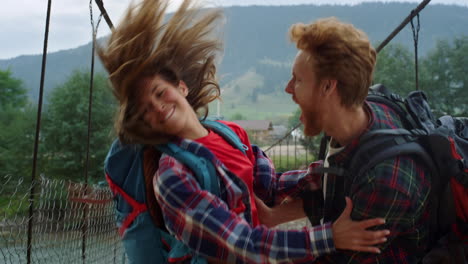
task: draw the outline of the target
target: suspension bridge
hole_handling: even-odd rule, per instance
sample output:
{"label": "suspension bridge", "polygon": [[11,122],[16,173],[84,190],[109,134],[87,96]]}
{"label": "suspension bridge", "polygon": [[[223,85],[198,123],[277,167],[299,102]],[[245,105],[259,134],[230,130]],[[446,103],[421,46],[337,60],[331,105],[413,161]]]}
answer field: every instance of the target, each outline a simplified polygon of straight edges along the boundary
{"label": "suspension bridge", "polygon": [[[47,179],[37,171],[37,163],[41,123],[48,43],[49,28],[52,0],[48,0],[42,59],[42,63],[32,168],[31,183],[28,188],[24,188],[24,181],[4,176],[0,189],[0,194],[6,193],[5,186],[14,186],[10,200],[0,217],[0,263],[125,263],[126,259],[115,224],[113,196],[107,185],[95,185],[89,184],[87,171],[89,165],[91,129],[91,122],[94,67],[94,57],[97,31],[102,17],[109,27],[113,29],[113,24],[102,0],[94,0],[101,13],[96,22],[93,17],[92,0],[89,3],[92,34],[91,74],[89,89],[89,96],[87,136],[87,148],[84,180],[80,183],[68,181]],[[303,167],[314,159],[311,149],[303,147],[314,145],[311,139],[303,139],[293,135],[302,127],[298,124],[283,137],[264,150],[274,161],[277,168]],[[404,28],[410,24],[413,33],[416,89],[418,89],[418,50],[419,18],[420,13],[431,0],[424,0],[412,10],[408,10],[408,15],[381,43],[376,50],[380,51]]]}

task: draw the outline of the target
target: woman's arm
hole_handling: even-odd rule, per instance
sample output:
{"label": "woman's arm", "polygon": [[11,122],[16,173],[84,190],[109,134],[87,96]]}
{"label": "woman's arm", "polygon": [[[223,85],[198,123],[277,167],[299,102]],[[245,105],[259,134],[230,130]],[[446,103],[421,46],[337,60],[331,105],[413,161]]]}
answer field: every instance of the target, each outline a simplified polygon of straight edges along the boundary
{"label": "woman's arm", "polygon": [[[351,214],[353,206],[351,199],[346,196],[346,207],[338,219],[332,225],[333,240],[336,248],[341,249],[367,252],[374,253],[380,253],[379,248],[372,245],[380,244],[386,242],[386,236],[390,234],[390,230],[369,231],[366,229],[374,226],[386,224],[383,218],[377,218],[360,221],[355,221],[351,220]],[[271,227],[287,222],[306,217],[302,207],[302,199],[286,202],[272,208],[267,207],[257,196],[256,198],[257,210],[262,224]]]}
{"label": "woman's arm", "polygon": [[270,229],[263,225],[253,228],[239,215],[231,211],[222,199],[206,191],[202,190],[195,178],[187,168],[171,157],[165,156],[161,159],[159,169],[155,176],[153,184],[156,197],[162,210],[166,226],[170,232],[202,256],[214,258],[227,262],[260,263],[279,262],[312,261],[318,256],[334,251],[331,226],[327,224],[301,230],[291,230],[287,231]]}
{"label": "woman's arm", "polygon": [[256,195],[270,207],[278,205],[287,200],[295,200],[306,186],[310,190],[316,190],[321,189],[321,175],[308,172],[315,167],[322,166],[322,161],[317,161],[310,164],[308,170],[296,170],[280,173],[276,173],[273,163],[261,149],[254,145],[252,147],[255,159],[254,168],[254,191]]}
{"label": "woman's arm", "polygon": [[255,196],[256,200],[257,210],[260,222],[268,227],[274,227],[280,224],[300,219],[306,217],[306,216],[303,210],[303,204],[302,199],[291,200],[283,201],[283,203],[272,208],[266,206],[264,202],[259,198]]}
{"label": "woman's arm", "polygon": [[[153,182],[154,191],[163,213],[165,224],[169,231],[201,256],[218,259],[225,262],[260,263],[280,262],[313,261],[316,257],[333,252],[335,248],[333,235],[338,229],[329,223],[299,230],[281,230],[271,229],[262,224],[254,228],[239,215],[233,212],[222,199],[206,191],[200,189],[199,184],[187,168],[171,157],[163,156]],[[380,243],[385,235],[383,231],[370,232],[366,230],[365,235],[377,236]],[[339,238],[346,237],[346,228],[343,232],[337,233]],[[370,222],[360,228],[364,229],[377,223]],[[337,227],[347,226],[349,223],[344,222]]]}
{"label": "woman's arm", "polygon": [[[273,163],[267,155],[257,146],[251,144],[248,135],[244,129],[233,122],[219,121],[227,125],[236,133],[243,144],[247,147],[246,154],[254,166],[253,184],[254,182],[254,193],[269,206],[277,205],[288,199],[297,197],[301,190],[301,186],[304,184],[318,186],[320,188],[320,175],[315,175],[309,174],[307,170],[300,170],[290,171],[283,173],[277,173]],[[323,162],[319,161],[310,165],[310,167],[320,166]]]}

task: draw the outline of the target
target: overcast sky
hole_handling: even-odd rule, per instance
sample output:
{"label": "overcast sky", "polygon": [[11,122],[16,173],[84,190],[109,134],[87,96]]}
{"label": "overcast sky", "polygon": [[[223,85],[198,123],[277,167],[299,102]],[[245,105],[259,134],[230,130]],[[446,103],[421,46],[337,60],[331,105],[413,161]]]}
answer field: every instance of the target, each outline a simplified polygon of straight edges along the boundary
{"label": "overcast sky", "polygon": [[[38,54],[42,53],[44,37],[44,32],[47,4],[48,0],[1,0],[2,4],[0,11],[0,59],[6,59],[21,55]],[[89,6],[89,0],[53,0],[49,33],[48,52],[60,50],[73,48],[91,42],[91,32]],[[358,4],[364,2],[373,2],[377,0],[208,0],[218,6],[247,5],[280,5],[303,4]],[[114,23],[117,23],[131,0],[103,0],[105,7]],[[468,7],[468,0],[432,0],[430,4],[456,4]],[[110,33],[107,25],[103,19],[99,28],[99,36]],[[403,1],[388,0],[380,2],[413,2],[416,6],[422,0],[409,0]],[[94,5],[94,18],[98,17],[99,9]],[[173,10],[180,0],[175,0]]]}

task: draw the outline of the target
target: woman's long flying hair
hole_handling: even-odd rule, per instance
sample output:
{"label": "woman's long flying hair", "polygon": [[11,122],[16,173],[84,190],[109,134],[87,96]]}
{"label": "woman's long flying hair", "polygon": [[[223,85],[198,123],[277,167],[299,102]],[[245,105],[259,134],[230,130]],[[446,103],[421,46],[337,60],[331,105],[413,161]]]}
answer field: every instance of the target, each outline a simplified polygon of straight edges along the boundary
{"label": "woman's long flying hair", "polygon": [[147,77],[153,77],[158,74],[163,78],[175,85],[181,80],[185,82],[189,91],[186,98],[196,113],[200,116],[207,116],[208,112],[207,104],[219,97],[220,89],[215,75],[216,71],[215,60],[221,49],[221,38],[216,34],[221,31],[217,27],[223,15],[219,9],[203,9],[192,0],[184,0],[175,13],[165,23],[165,14],[170,1],[164,0],[144,0],[139,4],[130,6],[121,23],[113,30],[109,39],[104,47],[98,47],[98,54],[104,66],[108,71],[113,93],[118,100],[119,106],[115,122],[115,128],[120,140],[124,143],[141,143],[145,144],[160,143],[168,140],[168,135],[155,134],[137,115],[139,105],[136,99],[141,88],[138,84],[141,79]]}

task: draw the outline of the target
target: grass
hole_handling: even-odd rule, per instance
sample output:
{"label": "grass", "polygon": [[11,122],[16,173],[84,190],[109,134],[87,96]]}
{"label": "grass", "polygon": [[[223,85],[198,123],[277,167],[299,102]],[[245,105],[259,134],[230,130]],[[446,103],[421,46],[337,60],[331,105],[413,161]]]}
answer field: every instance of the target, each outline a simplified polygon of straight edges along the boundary
{"label": "grass", "polygon": [[8,219],[12,218],[16,216],[23,216],[27,214],[28,210],[29,203],[24,199],[24,194],[20,194],[22,195],[12,196],[8,196],[4,195],[0,196],[0,220],[5,218]]}
{"label": "grass", "polygon": [[[259,95],[257,101],[253,102],[248,98],[239,98],[225,97],[220,104],[220,114],[228,120],[235,114],[240,114],[250,120],[268,120],[275,119],[279,117],[288,117],[292,115],[297,108],[297,106],[288,96],[274,95]],[[217,100],[209,105],[210,115],[217,115]]]}

